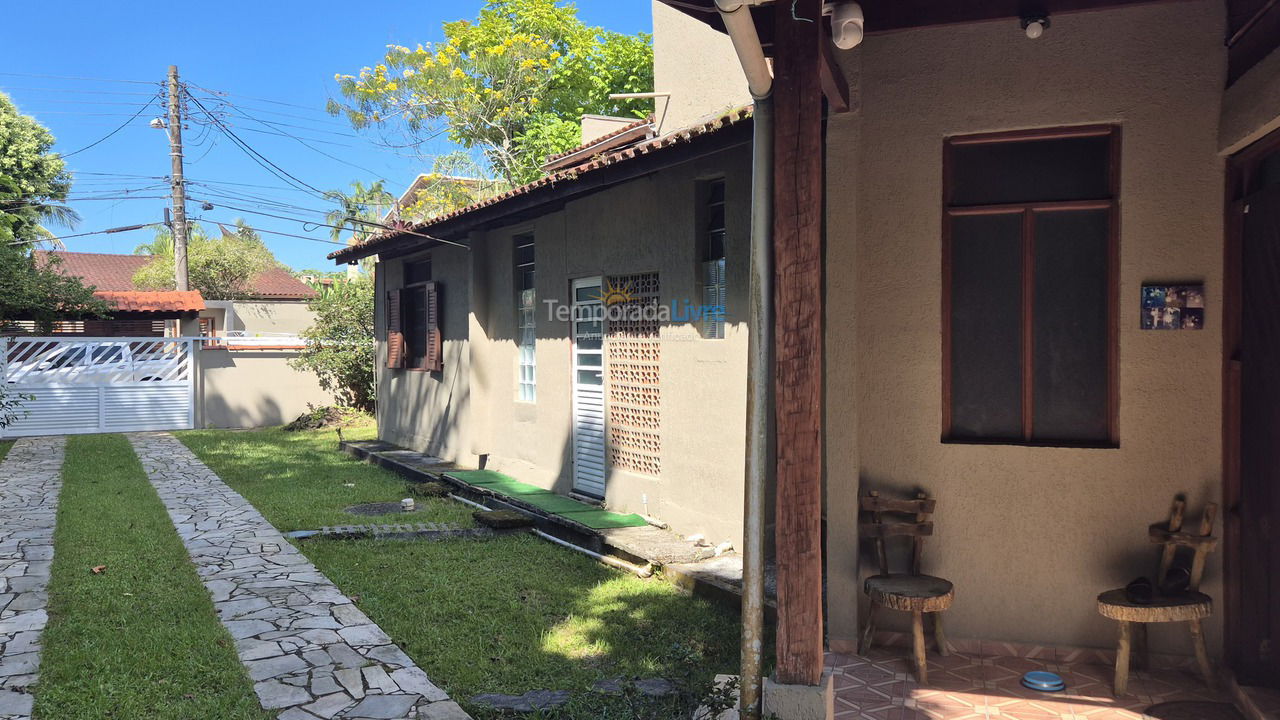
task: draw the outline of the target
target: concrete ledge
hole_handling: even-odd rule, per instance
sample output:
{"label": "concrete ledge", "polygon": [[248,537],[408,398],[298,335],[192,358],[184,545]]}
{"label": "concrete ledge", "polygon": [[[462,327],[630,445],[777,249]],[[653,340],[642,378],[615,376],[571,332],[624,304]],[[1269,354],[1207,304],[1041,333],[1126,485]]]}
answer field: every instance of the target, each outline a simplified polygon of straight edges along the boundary
{"label": "concrete ledge", "polygon": [[824,671],[820,684],[816,686],[783,684],[777,682],[772,678],[765,678],[763,693],[763,713],[765,717],[774,718],[778,720],[834,720],[834,695],[833,678],[830,671]]}

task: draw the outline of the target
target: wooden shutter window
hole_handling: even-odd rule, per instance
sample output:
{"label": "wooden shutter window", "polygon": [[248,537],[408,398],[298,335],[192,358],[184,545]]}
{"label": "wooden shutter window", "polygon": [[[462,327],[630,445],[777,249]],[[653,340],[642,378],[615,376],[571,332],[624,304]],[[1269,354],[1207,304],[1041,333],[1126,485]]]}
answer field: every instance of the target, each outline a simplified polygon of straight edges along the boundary
{"label": "wooden shutter window", "polygon": [[406,348],[402,325],[401,290],[389,290],[387,294],[387,368],[393,369],[403,367],[405,362]]}
{"label": "wooden shutter window", "polygon": [[425,333],[427,340],[422,369],[430,371],[443,371],[442,342],[439,319],[438,283],[430,282],[425,285],[426,328],[420,329]]}

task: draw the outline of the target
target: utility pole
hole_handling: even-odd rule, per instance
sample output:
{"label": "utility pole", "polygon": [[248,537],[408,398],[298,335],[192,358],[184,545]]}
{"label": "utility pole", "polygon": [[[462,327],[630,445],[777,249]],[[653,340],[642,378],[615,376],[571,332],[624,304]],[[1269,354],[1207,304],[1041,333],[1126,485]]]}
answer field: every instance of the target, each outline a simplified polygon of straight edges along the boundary
{"label": "utility pole", "polygon": [[168,131],[170,143],[171,168],[172,208],[173,215],[171,227],[174,246],[175,288],[180,291],[189,291],[188,261],[187,257],[188,237],[188,227],[185,210],[185,187],[183,163],[181,100],[181,90],[177,65],[170,65],[168,72]]}

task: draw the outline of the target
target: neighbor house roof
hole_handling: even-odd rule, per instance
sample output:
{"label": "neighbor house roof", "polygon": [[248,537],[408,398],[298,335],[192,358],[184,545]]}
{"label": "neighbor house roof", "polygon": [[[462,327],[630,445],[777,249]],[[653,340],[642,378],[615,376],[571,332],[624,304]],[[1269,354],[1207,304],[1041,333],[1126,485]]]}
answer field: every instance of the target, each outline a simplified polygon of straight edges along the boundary
{"label": "neighbor house roof", "polygon": [[[525,196],[531,203],[555,201],[562,198],[561,191],[568,191],[589,184],[603,170],[652,156],[663,155],[752,118],[752,106],[745,106],[718,115],[698,124],[628,145],[603,151],[585,158],[580,163],[555,170],[536,180],[447,214],[400,228],[380,232],[346,248],[331,253],[328,257],[338,262],[352,262],[390,248],[393,243],[407,239],[415,242],[433,240],[432,232],[440,236],[459,233],[465,220],[479,216],[481,210],[492,210],[494,215],[503,215],[503,209],[514,212],[516,200]],[[618,131],[623,133],[634,131],[636,126]],[[581,147],[569,153],[581,152]]]}
{"label": "neighbor house roof", "polygon": [[108,302],[119,312],[197,312],[205,309],[206,305],[199,291],[96,291],[94,295]]}
{"label": "neighbor house roof", "polygon": [[[37,251],[37,255],[42,262],[52,254],[60,258],[62,272],[67,275],[81,278],[85,284],[93,286],[99,291],[122,292],[136,292],[141,290],[133,283],[133,276],[154,258],[149,255],[139,255],[51,251]],[[255,299],[309,299],[317,296],[317,292],[292,276],[283,268],[274,268],[259,275],[253,280],[249,295]]]}

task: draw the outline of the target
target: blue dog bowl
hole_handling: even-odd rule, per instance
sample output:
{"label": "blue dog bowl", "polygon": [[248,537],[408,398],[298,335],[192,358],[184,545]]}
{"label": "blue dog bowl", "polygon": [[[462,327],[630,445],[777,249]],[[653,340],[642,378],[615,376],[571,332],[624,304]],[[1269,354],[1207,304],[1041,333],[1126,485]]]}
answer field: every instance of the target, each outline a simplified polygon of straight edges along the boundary
{"label": "blue dog bowl", "polygon": [[1023,675],[1021,682],[1027,688],[1043,692],[1058,692],[1065,689],[1065,683],[1061,676],[1051,672],[1041,671],[1030,671]]}

